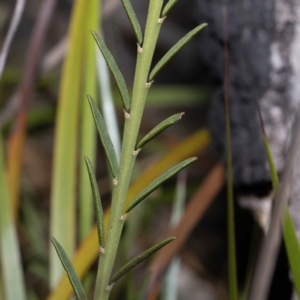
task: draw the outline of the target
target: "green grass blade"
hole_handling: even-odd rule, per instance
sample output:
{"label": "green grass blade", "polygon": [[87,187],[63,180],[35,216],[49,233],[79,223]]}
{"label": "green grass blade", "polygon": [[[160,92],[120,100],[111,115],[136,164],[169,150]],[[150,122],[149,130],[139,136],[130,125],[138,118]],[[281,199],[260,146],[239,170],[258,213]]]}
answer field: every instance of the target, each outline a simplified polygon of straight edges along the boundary
{"label": "green grass blade", "polygon": [[225,116],[225,137],[226,159],[226,172],[227,178],[226,182],[227,194],[227,224],[228,246],[228,276],[229,282],[228,281],[229,300],[238,300],[237,268],[236,263],[236,249],[235,226],[234,200],[233,191],[233,183],[232,160],[231,134],[230,119],[229,87],[229,62],[228,44],[227,15],[226,6],[223,6],[223,20],[224,52],[224,94]]}
{"label": "green grass blade", "polygon": [[88,300],[80,281],[76,274],[76,273],[68,257],[63,248],[59,243],[54,237],[53,238],[52,236],[51,241],[56,250],[60,260],[64,268],[67,273],[68,277],[73,288],[74,292],[79,300]]}
{"label": "green grass blade", "polygon": [[140,45],[142,44],[143,38],[141,29],[140,25],[133,8],[130,1],[128,0],[122,0],[123,5],[130,21],[134,30],[137,40]]}
{"label": "green grass blade", "polygon": [[92,193],[91,191],[89,177],[86,171],[85,161],[82,157],[87,156],[91,161],[92,165],[94,165],[96,160],[96,129],[94,123],[93,117],[91,114],[89,105],[86,99],[86,94],[97,95],[96,66],[96,49],[94,40],[89,33],[90,29],[98,29],[99,25],[100,0],[88,0],[90,1],[85,1],[87,18],[83,25],[85,27],[84,42],[84,48],[82,68],[81,74],[83,74],[82,79],[82,88],[80,97],[81,113],[80,119],[81,120],[79,160],[80,164],[79,169],[79,240],[82,241],[87,235],[92,227],[94,219]]}
{"label": "green grass blade", "polygon": [[1,270],[0,270],[2,278],[4,294],[6,300],[26,300],[26,293],[24,283],[24,278],[22,269],[21,258],[18,240],[12,209],[5,172],[4,159],[4,147],[1,134],[0,137],[0,262]]}
{"label": "green grass blade", "polygon": [[118,271],[114,274],[110,280],[110,284],[114,283],[120,278],[135,267],[136,266],[143,261],[163,247],[174,240],[175,240],[175,237],[171,237],[167,239],[152,247],[137,257],[130,261]]}
{"label": "green grass blade", "polygon": [[293,279],[294,286],[299,299],[300,299],[300,249],[299,244],[291,216],[287,206],[286,206],[285,210],[285,214],[283,220],[283,234],[287,253],[290,267]]}
{"label": "green grass blade", "polygon": [[163,183],[171,177],[187,166],[191,163],[198,159],[194,157],[185,160],[182,162],[174,166],[160,176],[155,180],[148,186],[137,195],[130,203],[126,209],[126,214],[130,211],[143,200]]}
{"label": "green grass blade", "polygon": [[112,176],[116,179],[117,179],[119,166],[118,167],[118,162],[114,147],[111,140],[106,127],[105,122],[98,108],[93,100],[90,96],[87,96],[91,109],[97,129],[103,146],[107,157],[112,174]]}
{"label": "green grass blade", "polygon": [[[76,177],[78,136],[80,91],[81,81],[81,74],[84,40],[86,34],[85,27],[81,25],[86,21],[85,11],[86,0],[76,0],[73,7],[68,37],[69,37],[69,44],[68,51],[65,57],[63,68],[59,95],[58,110],[55,133],[55,142],[52,177],[50,235],[55,237],[61,241],[67,255],[72,256],[75,246],[75,221]],[[54,248],[50,246],[50,284],[52,288],[59,280],[62,274],[63,269]]]}
{"label": "green grass blade", "polygon": [[156,65],[151,72],[149,78],[150,81],[152,81],[156,75],[172,57],[184,46],[200,31],[205,27],[208,25],[205,23],[198,26],[187,34],[172,47]]}
{"label": "green grass blade", "polygon": [[97,229],[98,233],[99,245],[103,247],[104,241],[104,222],[103,211],[101,203],[101,200],[98,188],[97,182],[95,176],[93,172],[92,166],[88,158],[86,156],[85,159],[87,168],[93,195],[95,213],[96,215],[96,219]]}
{"label": "green grass blade", "polygon": [[152,139],[164,130],[174,124],[180,120],[184,114],[185,113],[178,113],[168,118],[159,124],[150,131],[141,141],[137,144],[136,149],[140,149]]}
{"label": "green grass blade", "polygon": [[96,32],[92,30],[92,34],[99,48],[102,53],[105,60],[114,77],[119,91],[122,99],[124,109],[128,112],[130,109],[130,100],[129,95],[125,81],[122,74],[117,65],[114,58],[108,49],[103,41]]}
{"label": "green grass blade", "polygon": [[[288,206],[286,204],[285,211],[282,225],[283,227],[283,235],[286,249],[290,267],[292,273],[294,285],[299,299],[300,299],[300,249],[299,244],[294,226],[289,210]],[[272,182],[273,187],[275,194],[279,191],[279,181],[277,172],[266,133],[264,129],[263,121],[259,110],[259,116],[261,124],[263,134],[263,138],[267,155],[268,162],[269,164]]]}
{"label": "green grass blade", "polygon": [[173,7],[177,2],[177,0],[169,0],[168,2],[163,9],[162,15],[164,18]]}

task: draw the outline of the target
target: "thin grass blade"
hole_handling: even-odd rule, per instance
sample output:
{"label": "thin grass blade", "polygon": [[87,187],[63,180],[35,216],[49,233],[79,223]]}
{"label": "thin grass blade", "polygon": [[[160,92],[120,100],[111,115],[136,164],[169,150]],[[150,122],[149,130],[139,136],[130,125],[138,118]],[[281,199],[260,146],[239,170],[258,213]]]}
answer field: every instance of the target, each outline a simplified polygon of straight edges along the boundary
{"label": "thin grass blade", "polygon": [[102,53],[105,60],[114,77],[119,91],[122,99],[124,109],[128,112],[130,109],[130,99],[127,87],[123,76],[116,63],[114,58],[103,41],[96,32],[92,30],[91,32],[99,48]]}
{"label": "thin grass blade", "polygon": [[151,72],[149,78],[151,82],[157,74],[172,57],[184,46],[199,32],[205,27],[208,25],[205,23],[200,25],[191,31],[175,44],[164,56],[156,65]]}
{"label": "thin grass blade", "polygon": [[103,146],[108,160],[112,175],[116,179],[118,175],[118,168],[119,170],[118,162],[114,147],[111,140],[106,127],[105,122],[98,108],[93,100],[90,96],[87,96],[91,109],[97,129]]}
{"label": "thin grass blade", "polygon": [[101,203],[101,200],[99,192],[97,183],[93,170],[91,163],[87,157],[85,157],[86,164],[90,180],[93,196],[95,213],[96,215],[96,221],[98,234],[99,244],[101,246],[103,246],[104,242],[104,222],[103,211]]}
{"label": "thin grass blade", "polygon": [[185,113],[178,113],[168,118],[159,124],[150,131],[141,141],[137,144],[136,149],[140,149],[152,139],[164,130],[174,124],[180,120],[184,114]]}
{"label": "thin grass blade", "polygon": [[137,40],[140,45],[142,44],[143,38],[141,29],[140,25],[133,8],[131,2],[128,0],[122,0],[123,5],[130,21],[134,30]]}
{"label": "thin grass blade", "polygon": [[169,0],[167,4],[165,6],[162,13],[162,15],[164,18],[173,7],[177,2],[177,0]]}
{"label": "thin grass blade", "polygon": [[51,237],[51,241],[56,250],[62,264],[64,268],[67,273],[69,279],[75,293],[79,300],[88,300],[80,281],[68,257],[63,248],[59,243],[54,237]]}
{"label": "thin grass blade", "polygon": [[163,247],[168,244],[174,240],[175,240],[175,237],[171,237],[167,239],[154,246],[143,253],[137,257],[130,261],[117,272],[114,274],[110,280],[110,284],[114,283],[120,278],[127,273],[136,266],[143,261]]}
{"label": "thin grass blade", "polygon": [[4,148],[2,138],[0,134],[0,265],[1,269],[0,270],[3,283],[3,287],[5,299],[10,300],[14,300],[18,299],[22,300],[26,300],[26,294],[24,282],[24,278],[22,269],[21,258],[17,234],[15,224],[13,217],[12,207],[5,173],[4,160]]}
{"label": "thin grass blade", "polygon": [[198,159],[195,157],[187,159],[186,160],[174,166],[167,171],[162,175],[155,180],[147,187],[142,191],[131,201],[126,210],[126,214],[130,211],[143,200],[163,183],[171,177],[176,174],[181,170],[193,162]]}
{"label": "thin grass blade", "polygon": [[[289,263],[293,278],[293,282],[299,299],[300,299],[300,249],[299,244],[294,226],[289,210],[288,206],[286,205],[282,224],[283,228],[283,235]],[[269,142],[266,134],[262,117],[258,105],[258,110],[263,136],[264,143],[268,160],[274,193],[277,194],[280,185],[278,176],[275,164],[273,158]]]}
{"label": "thin grass blade", "polygon": [[[85,22],[85,13],[86,1],[82,0],[75,0],[72,12],[71,21],[69,29],[69,43],[68,52],[65,57],[62,74],[59,94],[58,109],[55,133],[55,142],[52,177],[50,235],[55,237],[61,241],[67,255],[71,256],[75,249],[75,216],[76,182],[77,176],[76,171],[79,121],[79,112],[81,77],[81,72],[85,31],[85,27],[81,25]],[[50,272],[50,286],[54,287],[59,280],[63,272],[63,269],[54,248],[51,245],[50,250],[50,262],[49,266]]]}
{"label": "thin grass blade", "polygon": [[80,151],[79,156],[80,160],[79,173],[79,238],[80,242],[86,237],[93,225],[94,218],[93,203],[93,198],[88,174],[86,171],[86,164],[83,158],[85,156],[89,157],[92,165],[94,165],[96,160],[96,130],[92,114],[91,114],[89,105],[85,98],[87,94],[97,95],[96,64],[96,52],[95,43],[92,37],[88,33],[90,29],[98,29],[99,23],[100,4],[101,0],[88,0],[90,1],[85,1],[87,18],[83,25],[85,27],[83,60],[81,73],[82,75],[82,86],[80,98],[81,105],[80,114],[81,123],[80,138]]}
{"label": "thin grass blade", "polygon": [[229,60],[228,45],[227,12],[226,7],[227,6],[223,5],[223,25],[224,29],[223,33],[224,39],[224,93],[225,115],[225,119],[226,159],[227,169],[226,167],[227,183],[227,224],[228,246],[228,253],[229,289],[229,300],[238,300],[237,268],[236,259],[236,250],[235,227],[234,199],[233,192],[232,152],[231,141],[230,113],[229,94]]}

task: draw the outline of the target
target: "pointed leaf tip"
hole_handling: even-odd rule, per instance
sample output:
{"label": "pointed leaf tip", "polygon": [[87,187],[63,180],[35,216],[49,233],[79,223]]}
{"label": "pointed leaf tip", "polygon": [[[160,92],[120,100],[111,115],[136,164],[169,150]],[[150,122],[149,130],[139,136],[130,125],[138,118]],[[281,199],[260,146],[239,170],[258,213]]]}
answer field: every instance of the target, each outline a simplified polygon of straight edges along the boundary
{"label": "pointed leaf tip", "polygon": [[168,118],[153,128],[141,141],[137,144],[136,149],[140,149],[152,139],[164,130],[166,129],[180,120],[184,114],[183,112],[174,115]]}
{"label": "pointed leaf tip", "polygon": [[167,4],[165,6],[162,13],[162,16],[165,17],[175,4],[176,4],[177,0],[169,0]]}
{"label": "pointed leaf tip", "polygon": [[156,179],[148,186],[143,190],[131,201],[126,209],[126,214],[130,211],[143,200],[156,189],[163,183],[181,170],[186,167],[197,159],[198,158],[194,157],[185,160],[182,162],[174,166],[167,171]]}
{"label": "pointed leaf tip", "polygon": [[50,239],[52,243],[55,248],[61,262],[64,268],[67,273],[69,279],[75,293],[79,300],[88,300],[80,281],[72,265],[63,248],[59,243],[54,237],[51,237]]}
{"label": "pointed leaf tip", "polygon": [[140,25],[133,8],[131,2],[128,0],[122,0],[122,3],[124,7],[130,21],[134,30],[137,40],[140,45],[142,44],[143,38],[141,29]]}
{"label": "pointed leaf tip", "polygon": [[143,261],[163,247],[171,242],[176,239],[175,237],[171,237],[159,243],[147,250],[143,253],[130,261],[125,265],[117,272],[113,275],[111,279],[109,284],[115,283],[117,280],[127,273],[137,265]]}
{"label": "pointed leaf tip", "polygon": [[149,77],[149,81],[152,81],[157,74],[170,59],[184,46],[200,31],[205,27],[208,25],[205,23],[198,26],[187,34],[172,47],[163,57],[156,65],[151,72]]}
{"label": "pointed leaf tip", "polygon": [[130,99],[127,87],[123,76],[117,65],[116,61],[104,42],[100,37],[95,31],[91,30],[91,32],[109,68],[111,72],[112,73],[116,83],[122,99],[124,109],[128,112],[130,109]]}
{"label": "pointed leaf tip", "polygon": [[91,109],[97,129],[103,146],[107,157],[112,174],[113,178],[117,178],[118,174],[118,168],[119,170],[118,162],[114,147],[106,127],[105,122],[97,106],[91,96],[87,96]]}
{"label": "pointed leaf tip", "polygon": [[93,197],[96,220],[98,235],[99,245],[103,247],[104,241],[104,222],[103,211],[101,203],[100,193],[99,192],[97,183],[93,170],[90,160],[85,156],[84,158],[85,160],[89,176],[92,191]]}

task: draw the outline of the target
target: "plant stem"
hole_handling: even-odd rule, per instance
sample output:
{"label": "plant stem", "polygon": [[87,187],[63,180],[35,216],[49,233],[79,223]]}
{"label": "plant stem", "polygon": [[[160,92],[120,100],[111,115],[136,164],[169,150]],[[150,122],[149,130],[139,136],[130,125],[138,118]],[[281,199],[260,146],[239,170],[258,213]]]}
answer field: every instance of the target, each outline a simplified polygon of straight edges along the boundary
{"label": "plant stem", "polygon": [[111,291],[107,288],[109,283],[121,235],[124,223],[121,219],[132,172],[136,157],[133,153],[135,149],[136,142],[142,116],[148,92],[150,86],[147,86],[147,81],[153,55],[161,25],[160,18],[163,2],[163,0],[150,0],[143,45],[142,50],[138,47],[138,52],[130,114],[129,118],[125,118],[125,123],[119,173],[117,180],[118,182],[113,190],[111,211],[109,223],[107,231],[107,237],[105,245],[105,254],[102,254],[99,260],[98,270],[94,300],[107,300]]}

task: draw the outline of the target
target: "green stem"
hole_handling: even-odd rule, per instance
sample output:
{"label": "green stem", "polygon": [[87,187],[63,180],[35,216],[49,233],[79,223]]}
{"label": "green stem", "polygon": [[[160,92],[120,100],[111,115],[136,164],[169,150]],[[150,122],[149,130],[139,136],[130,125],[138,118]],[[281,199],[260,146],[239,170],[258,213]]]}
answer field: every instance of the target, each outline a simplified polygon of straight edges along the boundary
{"label": "green stem", "polygon": [[105,254],[102,254],[99,261],[94,300],[107,300],[111,291],[106,287],[108,287],[124,223],[121,218],[123,214],[124,206],[132,172],[136,157],[133,153],[135,149],[138,133],[148,92],[150,86],[147,86],[148,75],[150,70],[151,63],[162,22],[159,21],[163,3],[163,0],[150,0],[143,45],[138,50],[136,69],[133,90],[130,113],[129,117],[125,117],[125,127],[123,137],[123,142],[120,163],[119,175],[116,179],[118,183],[114,188],[112,198],[111,212],[107,232],[107,237],[105,245]]}

